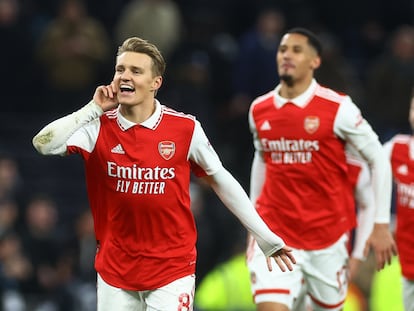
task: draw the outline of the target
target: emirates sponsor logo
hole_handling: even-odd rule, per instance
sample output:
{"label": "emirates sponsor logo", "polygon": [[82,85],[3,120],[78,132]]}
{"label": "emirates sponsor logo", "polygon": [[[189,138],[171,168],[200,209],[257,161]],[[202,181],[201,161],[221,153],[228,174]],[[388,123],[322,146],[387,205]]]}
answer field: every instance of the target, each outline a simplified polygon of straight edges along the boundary
{"label": "emirates sponsor logo", "polygon": [[158,150],[160,154],[165,160],[169,160],[174,156],[175,152],[175,143],[170,141],[160,141],[158,145]]}
{"label": "emirates sponsor logo", "polygon": [[319,140],[289,139],[282,137],[277,140],[269,140],[265,138],[261,139],[261,144],[265,152],[272,151],[280,151],[284,152],[299,151],[319,151]]}
{"label": "emirates sponsor logo", "polygon": [[304,120],[304,129],[310,134],[311,134],[315,133],[318,129],[320,124],[320,120],[319,117],[315,116],[307,116]]}

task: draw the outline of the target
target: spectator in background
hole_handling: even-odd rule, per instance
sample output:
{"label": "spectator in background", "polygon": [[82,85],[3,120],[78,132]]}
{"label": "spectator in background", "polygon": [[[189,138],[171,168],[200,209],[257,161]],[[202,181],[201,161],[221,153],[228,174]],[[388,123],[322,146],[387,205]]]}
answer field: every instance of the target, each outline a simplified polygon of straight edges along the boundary
{"label": "spectator in background", "polygon": [[0,199],[0,236],[9,232],[17,232],[19,228],[19,222],[18,224],[19,216],[19,207],[16,201],[12,199]]}
{"label": "spectator in background", "polygon": [[16,201],[12,197],[0,199],[0,310],[5,311],[21,311],[25,310],[25,301],[22,292],[22,284],[30,277],[32,270],[31,263],[23,251],[21,239],[18,234],[19,226],[19,214],[20,210]]}
{"label": "spectator in background", "polygon": [[[3,77],[2,82],[2,90],[7,90],[2,93],[2,102],[0,111],[4,112],[9,111],[13,111],[14,107],[13,103],[17,102],[21,102],[24,107],[26,101],[29,101],[28,94],[33,94],[36,89],[35,85],[36,81],[29,76],[33,67],[33,45],[29,35],[27,25],[23,22],[21,2],[18,0],[0,0],[0,35],[2,47],[0,50],[0,67],[3,73],[7,73],[7,78]],[[25,72],[26,78],[24,79],[21,78],[22,72]]]}
{"label": "spectator in background", "polygon": [[173,0],[133,0],[127,4],[121,12],[119,19],[116,25],[114,36],[117,44],[121,44],[127,37],[137,36],[153,42],[160,49],[167,61],[171,54],[175,49],[181,40],[183,22],[181,12],[179,7]]}
{"label": "spectator in background", "polygon": [[58,305],[54,300],[55,296],[55,289],[58,285],[58,264],[61,254],[63,243],[57,227],[58,221],[58,212],[55,201],[51,198],[45,195],[36,195],[28,201],[25,212],[25,222],[22,231],[22,241],[24,249],[33,267],[32,275],[24,284],[24,291],[29,307],[34,309],[43,305]]}
{"label": "spectator in background", "polygon": [[15,158],[9,154],[0,152],[0,200],[15,200],[19,205],[21,200],[20,196],[23,190],[23,182],[20,173],[19,166]]}
{"label": "spectator in background", "polygon": [[350,36],[352,38],[351,42],[352,46],[345,49],[344,50],[351,59],[358,72],[359,77],[365,82],[366,76],[366,72],[371,62],[382,54],[384,50],[387,32],[383,24],[377,17],[373,16],[371,17],[366,17],[357,31]]}
{"label": "spectator in background", "polygon": [[402,132],[407,133],[411,130],[408,125],[406,114],[409,109],[411,91],[414,84],[414,27],[411,25],[402,25],[394,32],[389,40],[389,49],[382,55],[373,61],[372,66],[367,76],[367,114],[373,126],[377,131],[382,141],[386,141],[396,134]]}
{"label": "spectator in background", "polygon": [[34,42],[37,42],[47,26],[54,17],[57,8],[61,0],[23,0],[25,1],[20,1],[25,12],[25,16],[27,19],[29,28],[28,34]]}
{"label": "spectator in background", "polygon": [[343,53],[343,49],[341,40],[335,34],[324,28],[317,32],[317,33],[324,47],[323,52],[323,59],[321,65],[315,73],[315,78],[323,85],[328,85],[336,90],[350,95],[356,102],[361,103],[363,98],[362,86],[362,82],[359,78],[358,73],[353,63],[346,58]]}
{"label": "spectator in background", "polygon": [[[82,0],[62,0],[59,5],[58,16],[48,24],[37,45],[37,60],[45,71],[45,95],[46,105],[53,104],[56,110],[64,112],[76,102],[85,100],[96,82],[105,74],[102,70],[109,62],[109,55],[112,45],[103,26],[99,21],[88,15]],[[48,106],[42,108],[47,110]]]}
{"label": "spectator in background", "polygon": [[234,98],[229,113],[237,115],[241,114],[245,118],[250,104],[253,99],[274,87],[275,80],[278,81],[275,56],[279,42],[285,28],[285,17],[282,11],[274,8],[265,8],[258,13],[257,20],[253,28],[243,34],[240,40],[239,47],[238,58],[235,64],[233,81],[234,87]]}
{"label": "spectator in background", "polygon": [[229,162],[233,171],[246,189],[248,188],[249,172],[247,163],[251,163],[251,156],[253,153],[252,146],[249,140],[250,135],[246,120],[249,106],[252,100],[266,91],[273,88],[278,79],[275,56],[279,42],[285,28],[285,17],[282,11],[274,8],[264,8],[258,14],[256,22],[253,28],[243,34],[240,40],[238,56],[234,66],[233,84],[234,92],[229,102],[227,114],[225,138],[230,144],[232,153]]}
{"label": "spectator in background", "polygon": [[79,244],[79,257],[78,261],[79,271],[79,275],[81,279],[87,282],[95,282],[96,278],[96,274],[93,263],[96,253],[96,241],[94,233],[94,229],[93,218],[91,213],[89,209],[87,209],[82,211],[76,220],[75,225],[76,239]]}
{"label": "spectator in background", "polygon": [[210,68],[211,66],[211,60],[209,55],[205,50],[191,50],[186,54],[182,54],[181,59],[176,59],[170,76],[175,78],[171,81],[172,85],[160,96],[166,100],[170,106],[179,111],[185,111],[190,114],[197,115],[204,126],[206,131],[211,138],[216,137],[217,124],[215,122],[217,118],[212,95],[213,87],[213,79]]}
{"label": "spectator in background", "polygon": [[96,273],[94,267],[94,261],[96,253],[96,240],[94,232],[94,227],[93,218],[89,208],[85,208],[78,216],[74,225],[76,234],[75,238],[77,246],[77,264],[76,262],[78,284],[75,292],[79,306],[79,311],[96,311]]}
{"label": "spectator in background", "polygon": [[28,257],[24,254],[21,239],[14,231],[8,231],[0,234],[0,310],[5,311],[22,311],[27,310],[26,305],[25,298],[22,291],[22,284],[27,281],[32,273],[32,266]]}

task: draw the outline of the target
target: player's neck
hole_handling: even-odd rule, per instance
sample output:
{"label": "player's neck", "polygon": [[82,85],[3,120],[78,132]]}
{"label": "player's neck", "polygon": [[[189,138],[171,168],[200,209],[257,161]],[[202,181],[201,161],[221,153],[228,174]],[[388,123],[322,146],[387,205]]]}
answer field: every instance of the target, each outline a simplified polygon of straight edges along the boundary
{"label": "player's neck", "polygon": [[297,97],[304,93],[309,87],[312,81],[312,79],[308,79],[304,80],[297,80],[292,83],[286,83],[285,81],[281,81],[281,86],[279,94],[282,97],[288,99],[292,99]]}
{"label": "player's neck", "polygon": [[156,108],[155,99],[152,99],[152,101],[147,103],[148,102],[143,102],[139,104],[130,106],[128,105],[121,105],[120,110],[121,114],[128,120],[137,124],[139,124],[143,122],[149,118],[155,111]]}

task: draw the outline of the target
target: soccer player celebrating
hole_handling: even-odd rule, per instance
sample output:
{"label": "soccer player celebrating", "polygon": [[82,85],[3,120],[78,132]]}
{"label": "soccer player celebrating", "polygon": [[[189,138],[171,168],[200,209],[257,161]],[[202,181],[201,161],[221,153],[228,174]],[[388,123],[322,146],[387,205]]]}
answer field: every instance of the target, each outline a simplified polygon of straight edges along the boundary
{"label": "soccer player celebrating", "polygon": [[[398,247],[403,283],[403,300],[405,311],[414,311],[414,251],[413,247],[414,243],[414,152],[414,138],[412,134],[408,135],[398,134],[383,145],[391,160],[393,175],[396,187],[396,242]],[[409,122],[414,133],[414,92],[413,92],[409,114]]]}
{"label": "soccer player celebrating", "polygon": [[261,249],[266,255],[274,258],[281,271],[292,270],[295,260],[285,242],[270,230],[256,212],[243,188],[224,167],[209,142],[199,122],[192,116],[177,112],[161,104],[155,97],[157,91],[162,85],[165,62],[158,49],[152,44],[142,39],[134,37],[126,40],[118,50],[113,81],[108,85],[98,86],[91,101],[84,107],[45,126],[33,139],[34,146],[41,154],[52,155],[80,154],[85,162],[87,190],[94,221],[95,231],[98,246],[95,265],[98,275],[97,285],[98,311],[127,310],[160,310],[165,311],[192,310],[195,283],[196,243],[196,227],[190,208],[189,184],[191,172],[205,180],[214,190],[222,201],[257,240]]}
{"label": "soccer player celebrating", "polygon": [[376,206],[374,227],[366,243],[365,252],[374,249],[378,269],[382,269],[396,252],[396,246],[389,229],[392,180],[391,167],[378,137],[349,96],[334,91],[318,84],[314,77],[314,72],[321,64],[321,45],[317,37],[307,29],[296,28],[287,32],[282,38],[276,55],[280,84],[273,90],[254,100],[249,111],[249,121],[256,151],[252,165],[250,194],[258,212],[271,229],[279,234],[293,249],[297,264],[294,270],[281,275],[277,270],[268,271],[263,253],[255,246],[253,255],[249,256],[249,266],[254,296],[258,311],[281,311],[291,310],[295,300],[300,293],[302,284],[306,283],[314,310],[341,310],[347,293],[347,265],[349,257],[347,246],[348,233],[355,225],[355,214],[349,213],[353,197],[353,191],[348,175],[345,145],[351,144],[371,167]]}

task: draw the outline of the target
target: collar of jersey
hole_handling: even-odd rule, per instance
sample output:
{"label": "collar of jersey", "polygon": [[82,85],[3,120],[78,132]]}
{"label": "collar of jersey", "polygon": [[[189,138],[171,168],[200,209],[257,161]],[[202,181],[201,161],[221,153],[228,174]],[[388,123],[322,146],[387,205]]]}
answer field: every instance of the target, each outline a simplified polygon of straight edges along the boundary
{"label": "collar of jersey", "polygon": [[287,99],[283,97],[280,96],[279,93],[281,87],[280,83],[275,89],[275,104],[277,108],[281,108],[283,106],[287,103],[292,103],[297,106],[303,108],[309,101],[315,92],[315,91],[317,87],[317,83],[315,79],[313,79],[310,85],[306,91],[300,95],[295,98],[291,99]]}
{"label": "collar of jersey", "polygon": [[[153,114],[146,120],[139,124],[142,126],[150,129],[154,129],[159,122],[159,120],[161,116],[161,106],[160,102],[156,99],[155,100],[155,110]],[[136,125],[137,124],[133,122],[128,120],[120,113],[119,108],[118,109],[117,116],[119,125],[123,130],[127,130],[132,127]]]}

